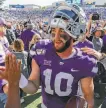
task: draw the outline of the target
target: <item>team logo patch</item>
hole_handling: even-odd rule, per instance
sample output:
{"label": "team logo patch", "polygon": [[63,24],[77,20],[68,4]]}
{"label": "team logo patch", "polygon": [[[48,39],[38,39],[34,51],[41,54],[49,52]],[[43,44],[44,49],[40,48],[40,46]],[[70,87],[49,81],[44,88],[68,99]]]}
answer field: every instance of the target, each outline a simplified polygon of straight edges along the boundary
{"label": "team logo patch", "polygon": [[44,65],[51,66],[51,62],[53,61],[48,60],[44,60]]}
{"label": "team logo patch", "polygon": [[31,50],[30,53],[32,56],[37,55],[45,55],[46,51],[46,49],[38,49],[34,50]]}
{"label": "team logo patch", "polygon": [[63,65],[64,65],[64,62],[61,62],[58,64]]}
{"label": "team logo patch", "polygon": [[39,55],[45,55],[46,51],[46,49],[36,49],[36,54]]}
{"label": "team logo patch", "polygon": [[73,69],[72,67],[71,72],[78,72],[80,70]]}

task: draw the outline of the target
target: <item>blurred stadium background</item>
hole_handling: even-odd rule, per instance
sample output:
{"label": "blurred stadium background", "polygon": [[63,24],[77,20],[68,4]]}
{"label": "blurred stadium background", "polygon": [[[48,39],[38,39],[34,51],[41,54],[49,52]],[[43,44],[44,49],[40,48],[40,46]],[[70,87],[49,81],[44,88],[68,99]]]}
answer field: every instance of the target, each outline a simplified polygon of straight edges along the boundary
{"label": "blurred stadium background", "polygon": [[[8,20],[10,21],[11,20],[15,21],[20,20],[20,21],[22,20],[26,20],[26,18],[31,18],[32,21],[37,20],[48,20],[48,18],[52,13],[59,5],[63,5],[67,2],[68,4],[75,3],[81,6],[85,11],[88,18],[89,14],[93,13],[94,12],[98,12],[100,14],[101,18],[101,20],[105,20],[106,18],[106,0],[65,0],[52,3],[50,4],[52,5],[46,6],[41,6],[33,4],[29,4],[25,5],[21,4],[22,5],[18,4],[14,4],[16,5],[10,4],[7,6],[2,5],[4,2],[4,0],[0,0],[0,6],[1,4],[0,12],[0,16],[5,18],[8,22]],[[41,98],[41,90],[39,90],[36,94],[32,95],[28,95],[24,97],[25,101],[22,105],[22,108],[40,108]],[[99,108],[102,102],[104,97],[101,99],[95,99],[95,108]],[[38,18],[40,17],[41,19]]]}

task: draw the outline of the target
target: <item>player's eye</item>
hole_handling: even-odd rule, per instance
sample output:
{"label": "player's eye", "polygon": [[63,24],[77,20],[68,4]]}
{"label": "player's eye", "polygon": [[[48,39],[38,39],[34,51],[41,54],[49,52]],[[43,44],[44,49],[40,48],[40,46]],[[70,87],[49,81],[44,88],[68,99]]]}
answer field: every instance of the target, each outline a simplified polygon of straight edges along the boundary
{"label": "player's eye", "polygon": [[51,30],[51,33],[55,33],[55,29],[53,27]]}
{"label": "player's eye", "polygon": [[62,28],[60,32],[61,33],[65,33],[65,32]]}
{"label": "player's eye", "polygon": [[60,37],[64,39],[64,40],[68,40],[68,35],[66,34],[60,34]]}

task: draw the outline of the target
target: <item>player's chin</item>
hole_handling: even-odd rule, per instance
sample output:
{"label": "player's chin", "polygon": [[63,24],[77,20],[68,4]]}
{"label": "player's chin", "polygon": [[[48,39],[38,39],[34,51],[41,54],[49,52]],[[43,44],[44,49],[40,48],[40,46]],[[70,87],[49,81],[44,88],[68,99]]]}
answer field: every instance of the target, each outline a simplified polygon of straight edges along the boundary
{"label": "player's chin", "polygon": [[75,97],[70,98],[67,103],[65,107],[66,108],[86,108],[83,106],[86,106],[86,102],[85,99],[77,96],[73,96]]}
{"label": "player's chin", "polygon": [[64,48],[62,47],[55,47],[55,49],[58,53],[59,52]]}
{"label": "player's chin", "polygon": [[55,42],[55,49],[57,49],[58,50],[63,48],[64,47],[64,43],[56,44]]}

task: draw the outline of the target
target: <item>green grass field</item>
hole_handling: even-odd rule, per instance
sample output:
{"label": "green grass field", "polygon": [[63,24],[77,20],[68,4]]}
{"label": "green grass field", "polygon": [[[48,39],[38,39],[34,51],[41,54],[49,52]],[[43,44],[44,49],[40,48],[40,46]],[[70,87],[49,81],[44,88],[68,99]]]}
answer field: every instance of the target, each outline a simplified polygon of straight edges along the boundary
{"label": "green grass field", "polygon": [[24,97],[25,101],[22,105],[22,108],[42,108],[40,107],[41,105],[41,90],[39,90],[36,94],[32,95],[28,95]]}
{"label": "green grass field", "polygon": [[[25,101],[22,105],[22,108],[41,108],[41,90],[39,90],[36,94],[32,95],[28,95],[24,97]],[[102,104],[103,99],[95,99],[95,108],[100,108],[101,102]]]}

